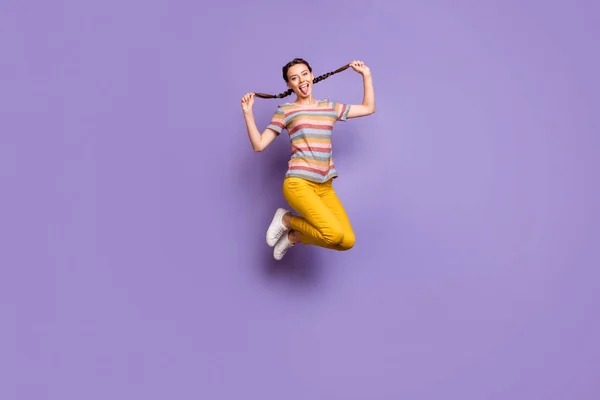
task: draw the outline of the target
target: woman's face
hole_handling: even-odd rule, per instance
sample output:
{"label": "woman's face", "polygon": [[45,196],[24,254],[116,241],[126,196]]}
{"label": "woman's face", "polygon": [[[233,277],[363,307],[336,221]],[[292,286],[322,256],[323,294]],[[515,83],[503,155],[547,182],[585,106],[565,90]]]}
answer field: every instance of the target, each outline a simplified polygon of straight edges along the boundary
{"label": "woman's face", "polygon": [[287,74],[288,78],[287,86],[294,91],[299,98],[307,98],[311,96],[312,90],[313,74],[309,70],[307,66],[303,64],[296,64],[289,69]]}

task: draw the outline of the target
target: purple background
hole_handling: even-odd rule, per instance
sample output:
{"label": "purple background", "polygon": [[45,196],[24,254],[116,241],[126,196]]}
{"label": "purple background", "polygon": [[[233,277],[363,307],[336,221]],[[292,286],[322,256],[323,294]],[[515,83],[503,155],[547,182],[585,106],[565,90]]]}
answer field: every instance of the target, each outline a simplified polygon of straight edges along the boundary
{"label": "purple background", "polygon": [[[331,399],[590,400],[600,398],[600,266],[598,250],[599,197],[598,4],[592,1],[406,1],[402,3],[330,1],[221,1],[209,3],[179,0],[31,1],[3,0],[0,10],[0,206],[0,399],[17,399]],[[312,247],[296,247],[278,264],[263,239],[274,208],[284,204],[280,186],[290,152],[286,136],[279,138],[265,152],[254,154],[247,138],[239,101],[245,91],[282,92],[281,66],[297,55],[310,60],[317,76],[359,58],[372,68],[378,108],[375,115],[338,124],[334,136],[334,152],[340,177],[335,184],[355,227],[358,242],[351,252],[339,253]],[[362,100],[362,80],[351,69],[316,85],[315,95],[353,104]],[[257,124],[262,131],[280,100],[256,100]]]}

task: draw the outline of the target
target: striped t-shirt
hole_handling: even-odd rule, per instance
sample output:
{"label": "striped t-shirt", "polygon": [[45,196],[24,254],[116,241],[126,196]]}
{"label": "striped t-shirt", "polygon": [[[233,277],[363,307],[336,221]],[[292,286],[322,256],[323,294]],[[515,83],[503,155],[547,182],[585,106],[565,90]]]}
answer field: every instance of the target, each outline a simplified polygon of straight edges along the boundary
{"label": "striped t-shirt", "polygon": [[268,126],[279,135],[284,129],[288,130],[292,149],[291,157],[285,177],[299,177],[318,183],[322,183],[338,176],[333,160],[332,153],[331,137],[333,128],[337,121],[346,121],[347,116],[350,109],[350,105],[333,102],[326,99],[311,105],[299,105],[291,103],[285,103],[279,106]]}

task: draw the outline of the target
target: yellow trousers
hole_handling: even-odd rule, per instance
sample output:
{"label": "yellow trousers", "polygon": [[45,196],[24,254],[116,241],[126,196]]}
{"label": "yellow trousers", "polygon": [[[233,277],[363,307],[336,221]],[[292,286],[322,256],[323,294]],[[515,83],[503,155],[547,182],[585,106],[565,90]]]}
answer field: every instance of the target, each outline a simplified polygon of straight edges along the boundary
{"label": "yellow trousers", "polygon": [[284,178],[283,189],[284,196],[289,205],[301,216],[291,216],[291,229],[300,232],[300,242],[306,245],[310,244],[330,249],[342,251],[351,249],[355,242],[355,235],[348,217],[344,208],[333,188],[332,179],[324,183],[317,183],[294,177]]}

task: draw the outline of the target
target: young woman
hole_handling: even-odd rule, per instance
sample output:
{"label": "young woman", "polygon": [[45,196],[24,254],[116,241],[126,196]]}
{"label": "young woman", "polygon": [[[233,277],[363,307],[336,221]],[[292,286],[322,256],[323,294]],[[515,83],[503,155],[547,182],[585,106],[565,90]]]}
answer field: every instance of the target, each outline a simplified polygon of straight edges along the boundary
{"label": "young woman", "polygon": [[[361,61],[354,61],[335,71],[314,78],[311,67],[307,61],[297,58],[282,67],[283,77],[289,90],[277,96],[258,93],[248,93],[240,99],[250,141],[255,151],[263,151],[285,128],[289,133],[292,152],[283,183],[283,193],[287,202],[299,215],[293,215],[288,209],[278,208],[266,233],[267,244],[274,248],[273,253],[275,260],[281,260],[288,250],[298,242],[341,251],[354,247],[355,237],[351,224],[343,206],[335,193],[332,182],[338,175],[332,158],[331,135],[335,122],[368,115],[375,113],[374,91],[370,69]],[[364,95],[362,104],[353,105],[338,103],[328,99],[320,100],[314,99],[312,94],[313,84],[349,67],[363,76]],[[252,111],[255,96],[265,98],[282,98],[292,93],[296,94],[296,100],[279,105],[266,129],[261,134],[256,126]]]}

